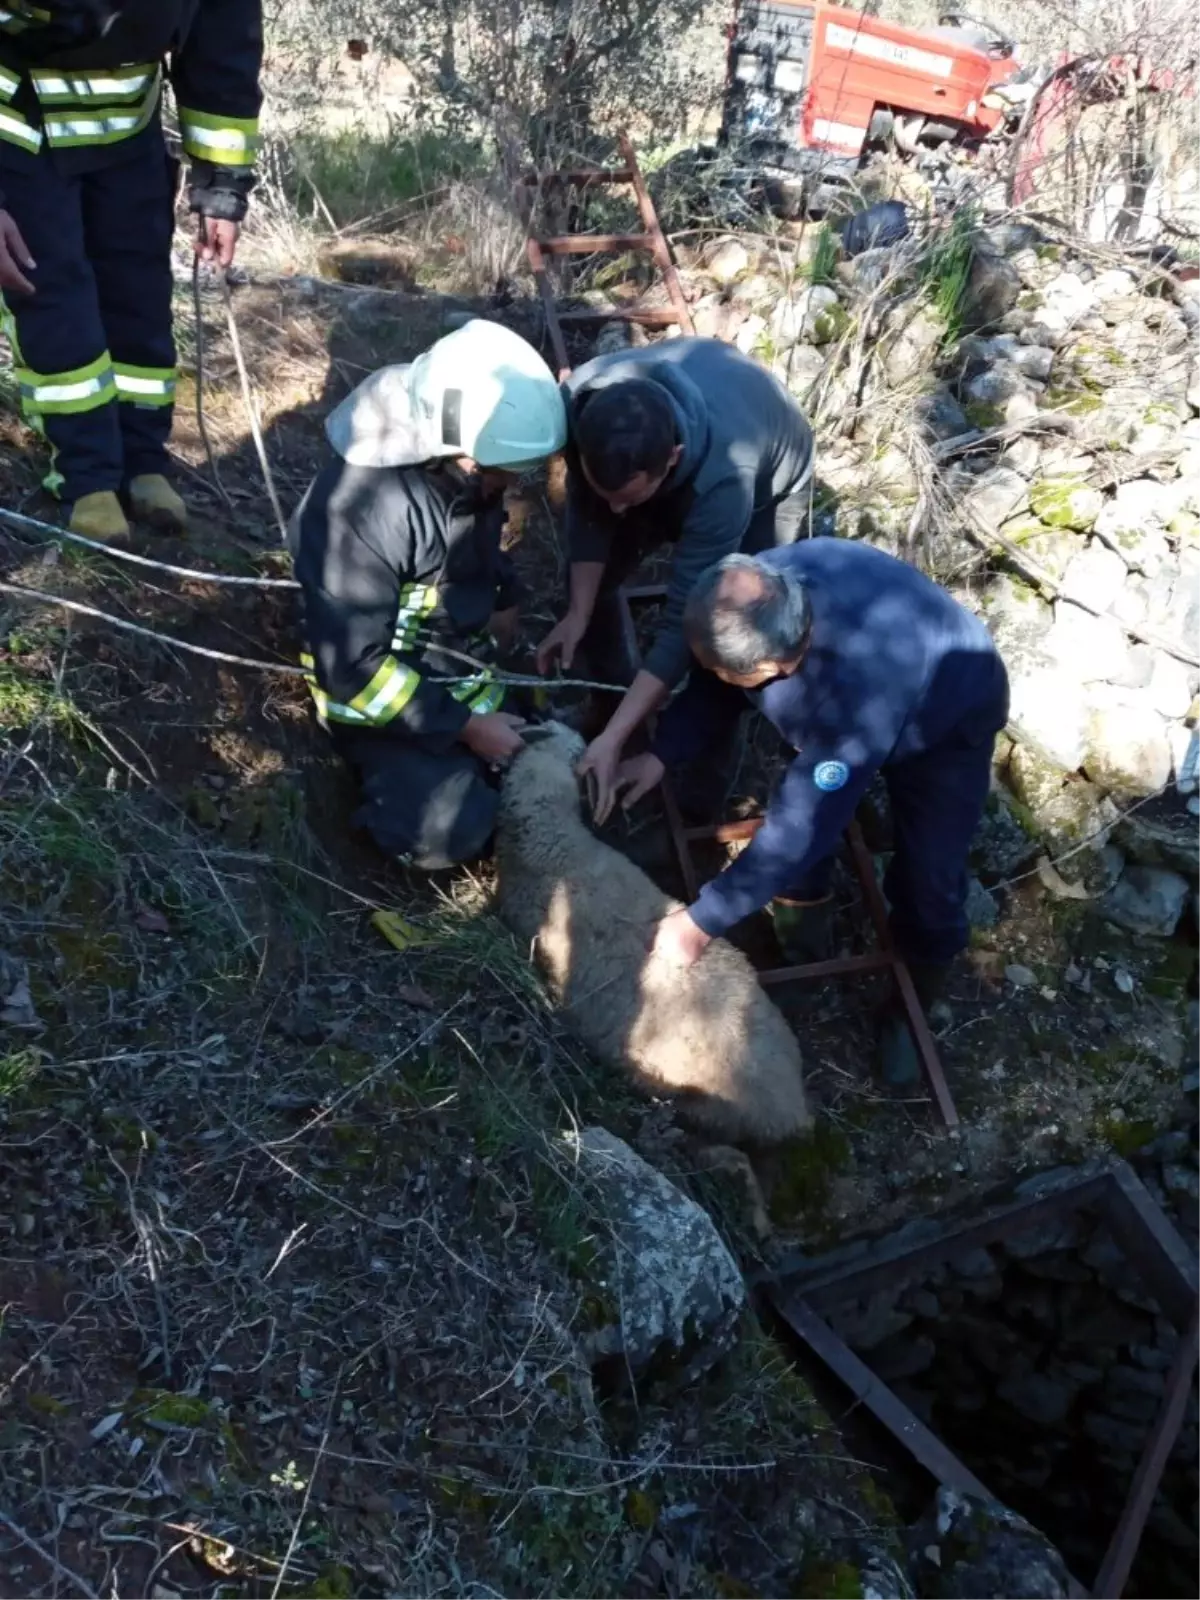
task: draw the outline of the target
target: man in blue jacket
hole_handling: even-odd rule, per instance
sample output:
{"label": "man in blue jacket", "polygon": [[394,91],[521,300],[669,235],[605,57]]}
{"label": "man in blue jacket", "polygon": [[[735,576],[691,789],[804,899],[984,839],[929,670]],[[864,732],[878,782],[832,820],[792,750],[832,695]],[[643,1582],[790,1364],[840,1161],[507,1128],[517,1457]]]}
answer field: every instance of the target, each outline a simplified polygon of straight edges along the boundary
{"label": "man in blue jacket", "polygon": [[[749,915],[774,903],[777,930],[789,954],[812,957],[829,925],[831,865],[839,840],[873,777],[882,771],[891,799],[896,847],[885,882],[896,945],[908,961],[921,1002],[928,1006],[942,990],[950,962],[967,943],[967,854],[988,795],[994,738],[1008,719],[1007,675],[985,626],[913,567],[867,546],[823,537],[755,557],[730,555],[703,573],[685,604],[684,631],[695,663],[688,685],[661,719],[652,752],[624,761],[616,778],[628,806],[656,784],[668,765],[698,759],[728,737],[749,700],[796,751],[756,837],[734,863],[704,887],[694,904],[660,923],[653,948],[661,958],[686,967],[701,957],[707,944]],[[880,1019],[881,1064],[886,1081],[900,1086],[919,1072],[915,1046],[894,1001]]]}

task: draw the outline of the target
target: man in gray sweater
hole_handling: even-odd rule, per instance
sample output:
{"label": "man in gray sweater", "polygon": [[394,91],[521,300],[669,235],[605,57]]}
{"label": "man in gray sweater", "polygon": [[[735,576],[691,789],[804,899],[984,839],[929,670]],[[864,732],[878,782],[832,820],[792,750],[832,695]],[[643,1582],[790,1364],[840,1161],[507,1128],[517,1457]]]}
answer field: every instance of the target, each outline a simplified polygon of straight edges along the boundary
{"label": "man in gray sweater", "polygon": [[[570,571],[569,610],[538,648],[538,669],[545,674],[557,658],[567,671],[582,646],[592,674],[630,686],[603,732],[593,740],[580,768],[595,778],[597,820],[603,820],[611,809],[615,772],[629,735],[662,704],[688,671],[689,653],[682,626],[683,606],[695,581],[711,564],[734,552],[756,553],[797,540],[805,525],[813,460],[813,440],[808,421],[782,385],[753,359],[717,339],[689,338],[599,357],[576,370],[566,383],[569,425],[567,523]],[[665,542],[675,546],[664,610],[641,670],[628,657],[620,626],[616,590],[654,548]]]}

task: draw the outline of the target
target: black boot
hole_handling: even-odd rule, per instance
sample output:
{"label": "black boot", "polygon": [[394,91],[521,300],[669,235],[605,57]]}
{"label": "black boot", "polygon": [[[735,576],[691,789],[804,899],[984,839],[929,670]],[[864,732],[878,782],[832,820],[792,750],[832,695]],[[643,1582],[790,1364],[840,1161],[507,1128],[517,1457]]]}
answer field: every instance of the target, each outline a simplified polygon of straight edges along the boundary
{"label": "black boot", "polygon": [[[897,991],[884,1005],[877,1017],[877,1049],[880,1077],[889,1088],[908,1088],[919,1080],[921,1067],[920,1059],[902,1000]],[[943,994],[951,968],[951,963],[911,962],[907,965],[922,1010],[926,1013]]]}

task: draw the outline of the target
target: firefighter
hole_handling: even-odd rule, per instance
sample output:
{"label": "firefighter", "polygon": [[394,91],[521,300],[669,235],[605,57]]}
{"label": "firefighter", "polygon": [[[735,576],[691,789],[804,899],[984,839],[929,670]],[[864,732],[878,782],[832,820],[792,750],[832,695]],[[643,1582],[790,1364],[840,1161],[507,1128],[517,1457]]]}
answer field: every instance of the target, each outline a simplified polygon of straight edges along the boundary
{"label": "firefighter", "polygon": [[166,530],[186,527],[186,507],[169,481],[167,452],[176,380],[171,318],[171,244],[177,171],[164,142],[159,108],[164,78],[173,86],[184,152],[190,159],[190,208],[199,218],[196,249],[203,260],[230,265],[253,179],[262,44],[260,0],[10,0],[0,0],[0,303],[26,419],[50,444],[49,490],[69,504],[72,530],[102,540],[121,539],[129,532],[121,494],[134,517]]}
{"label": "firefighter", "polygon": [[[805,528],[813,460],[813,436],[804,415],[776,378],[734,347],[715,339],[691,338],[598,357],[567,379],[569,422],[567,533],[571,561],[568,611],[538,648],[537,666],[545,674],[558,659],[567,670],[582,645],[594,676],[631,686],[604,730],[589,746],[582,770],[594,773],[602,810],[625,742],[685,675],[690,657],[681,627],[684,602],[695,579],[714,561],[734,551],[759,551],[793,542]],[[652,549],[665,542],[675,546],[666,604],[641,672],[623,645],[616,591]]]}
{"label": "firefighter", "polygon": [[505,485],[521,472],[564,447],[566,411],[557,382],[537,352],[514,332],[477,319],[439,341],[410,365],[387,367],[366,380],[329,416],[326,432],[335,454],[318,475],[289,526],[289,544],[303,595],[310,681],[320,719],[361,785],[362,804],[355,817],[386,854],[431,872],[481,855],[490,841],[498,803],[494,773],[522,748],[522,719],[509,709],[487,658],[515,635],[517,591],[511,560],[501,551]]}
{"label": "firefighter", "polygon": [[[795,751],[760,831],[737,860],[704,887],[695,903],[668,916],[658,926],[653,949],[666,960],[685,967],[698,959],[711,939],[773,902],[777,938],[790,961],[820,960],[829,952],[832,905],[830,878],[834,852],[872,778],[881,771],[890,795],[895,848],[884,883],[897,948],[906,958],[923,1005],[939,997],[952,959],[967,943],[968,852],[989,792],[993,741],[1007,720],[1007,675],[985,625],[914,568],[868,546],[820,537],[754,558],[734,555],[705,572],[689,597],[683,623],[696,666],[684,691],[660,718],[652,751],[623,761],[615,784],[629,805],[659,782],[666,768],[722,745],[749,699]],[[881,1065],[885,1081],[901,1087],[918,1076],[917,1052],[895,999],[878,1021]]]}

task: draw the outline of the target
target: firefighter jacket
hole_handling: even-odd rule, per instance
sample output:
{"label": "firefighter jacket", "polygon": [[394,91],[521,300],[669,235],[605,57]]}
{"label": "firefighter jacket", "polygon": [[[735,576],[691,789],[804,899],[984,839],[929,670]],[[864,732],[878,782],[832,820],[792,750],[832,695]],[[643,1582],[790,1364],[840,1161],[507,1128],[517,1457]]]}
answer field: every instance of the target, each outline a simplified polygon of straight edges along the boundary
{"label": "firefighter jacket", "polygon": [[164,74],[174,89],[183,148],[193,164],[193,207],[220,216],[231,212],[194,204],[196,190],[245,198],[257,145],[262,47],[261,0],[43,0],[0,0],[0,171],[48,153],[63,174],[83,173],[119,163],[132,155],[135,140],[157,136]]}
{"label": "firefighter jacket", "polygon": [[[471,714],[495,711],[503,702],[503,690],[486,664],[488,618],[516,603],[515,573],[500,544],[505,515],[502,497],[483,499],[475,485],[447,464],[381,468],[355,467],[336,457],[317,476],[290,524],[288,541],[303,596],[310,687],[323,723],[377,729],[381,735],[412,740],[435,752],[451,746]],[[465,654],[485,664],[477,670],[460,658]]]}

